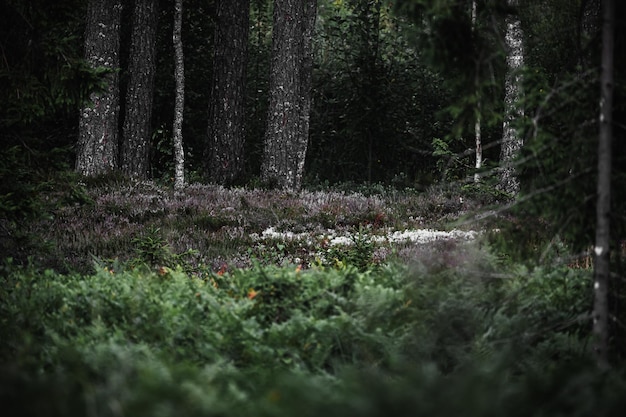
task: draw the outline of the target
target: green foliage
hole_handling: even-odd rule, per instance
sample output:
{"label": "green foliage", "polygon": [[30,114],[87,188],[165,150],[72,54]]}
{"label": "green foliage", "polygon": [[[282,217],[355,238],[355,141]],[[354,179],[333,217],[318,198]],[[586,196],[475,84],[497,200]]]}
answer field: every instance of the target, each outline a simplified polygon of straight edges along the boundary
{"label": "green foliage", "polygon": [[362,272],[373,269],[378,267],[374,259],[374,253],[376,246],[366,229],[361,226],[356,234],[350,235],[350,244],[346,245],[337,245],[329,247],[324,253],[324,258],[323,265],[340,268],[353,267]]}
{"label": "green foliage", "polygon": [[25,162],[25,149],[16,146],[7,149],[0,162],[0,217],[13,220],[19,220],[28,218],[33,216],[39,212],[39,203],[37,200],[37,195],[42,185],[33,184],[27,179],[30,175],[29,168]]}
{"label": "green foliage", "polygon": [[[517,346],[517,353],[529,361],[528,366],[536,367],[538,371],[557,364],[550,361],[555,359],[568,363],[581,363],[589,354],[589,337],[590,313],[592,309],[591,271],[586,269],[575,269],[562,266],[553,268],[538,267],[531,270],[523,267],[514,272],[515,279],[506,281],[502,290],[509,297],[496,314],[498,318],[510,317],[508,324],[500,323],[498,327],[503,333],[490,335],[495,338],[502,337],[515,337],[522,341]],[[524,355],[521,349],[533,349]],[[513,310],[517,314],[509,314]]]}
{"label": "green foliage", "polygon": [[[588,141],[589,136],[595,135],[590,125],[583,125],[589,114],[593,113],[595,108],[596,90],[593,73],[582,75],[564,75],[562,80],[557,86],[550,88],[541,82],[541,71],[527,77],[528,90],[533,92],[526,96],[528,106],[535,109],[538,124],[525,126],[528,138],[522,157],[528,157],[530,162],[522,165],[522,192],[529,197],[519,208],[518,212],[525,218],[540,217],[547,219],[545,231],[547,237],[559,236],[576,250],[582,250],[593,241],[594,222],[588,220],[595,217],[594,201],[596,182],[594,173],[596,164],[596,150],[595,141]],[[561,152],[565,145],[569,150],[568,154]],[[552,106],[556,106],[556,110],[547,110]]]}
{"label": "green foliage", "polygon": [[94,204],[75,175],[70,172],[64,171],[67,167],[64,162],[68,151],[64,149],[57,149],[46,153],[31,149],[26,146],[13,146],[4,150],[3,157],[0,161],[0,218],[12,221],[34,220],[44,217],[51,211],[64,205],[83,204]]}
{"label": "green foliage", "polygon": [[[83,415],[87,409],[104,414],[115,411],[136,415],[233,415],[351,415],[387,415],[391,411],[422,415],[528,415],[529,411],[571,415],[571,410],[589,410],[580,415],[609,415],[622,404],[623,379],[617,371],[601,379],[586,366],[590,283],[588,271],[563,268],[516,268],[496,275],[491,261],[482,260],[472,269],[462,266],[435,271],[418,265],[412,268],[392,266],[361,273],[354,268],[301,270],[294,267],[263,267],[227,272],[185,274],[181,269],[163,268],[158,271],[104,267],[89,275],[65,275],[4,263],[0,268],[0,318],[0,383],[2,400],[14,414]],[[37,400],[46,401],[47,410],[36,409]]]}
{"label": "green foliage", "polygon": [[465,160],[456,152],[452,151],[451,146],[456,140],[433,138],[432,143],[433,152],[432,155],[437,160],[436,164],[438,173],[441,173],[441,181],[456,181],[463,178],[469,167],[469,162],[466,157]]}
{"label": "green foliage", "polygon": [[[572,252],[583,252],[594,242],[595,211],[597,152],[597,118],[599,94],[597,67],[585,69],[579,66],[559,66],[559,72],[555,73],[548,62],[544,62],[546,50],[530,50],[530,62],[537,62],[536,66],[528,68],[523,75],[525,96],[522,104],[530,118],[520,121],[519,128],[526,138],[520,161],[521,194],[518,203],[512,207],[511,214],[515,219],[504,226],[505,233],[517,235],[512,246],[505,248],[513,253],[516,247],[534,247],[540,255],[553,240],[562,241]],[[625,196],[621,187],[613,186],[611,232],[616,248],[625,234],[624,213]],[[623,168],[624,148],[621,140],[615,140],[613,151],[613,183],[618,184],[624,176]],[[623,129],[617,125],[613,131],[616,138],[624,137]],[[615,110],[614,118],[619,118],[623,111],[618,105]],[[615,82],[619,90],[624,81],[619,79]],[[617,48],[624,48],[620,42]]]}
{"label": "green foliage", "polygon": [[319,2],[319,28],[314,43],[316,62],[314,75],[313,106],[311,120],[311,141],[308,152],[307,167],[308,182],[389,182],[402,172],[406,179],[403,186],[431,182],[428,173],[432,165],[430,143],[431,137],[445,135],[446,124],[434,119],[448,93],[442,86],[442,79],[424,65],[420,51],[409,42],[407,23],[392,14],[387,4],[377,1],[360,0],[337,2]]}
{"label": "green foliage", "polygon": [[[490,204],[503,198],[487,181],[479,185],[429,187],[425,195],[397,191],[407,186],[426,187],[436,176],[461,180],[470,165],[464,159],[477,106],[481,105],[487,140],[499,136],[502,57],[494,46],[501,32],[502,2],[479,2],[479,34],[469,26],[468,1],[405,1],[417,23],[428,22],[431,50],[413,42],[414,31],[383,2],[367,0],[320,1],[309,170],[311,183],[326,185],[348,179],[332,196],[303,192],[297,195],[195,186],[180,193],[113,175],[83,181],[50,171],[72,166],[64,146],[75,141],[75,111],[89,93],[100,88],[101,72],[88,69],[80,58],[83,2],[65,1],[6,2],[0,6],[5,64],[0,71],[2,147],[0,166],[0,251],[15,257],[0,266],[0,402],[10,415],[222,415],[226,416],[359,415],[620,415],[624,405],[623,351],[614,350],[615,370],[601,376],[587,365],[591,305],[590,270],[565,267],[571,248],[585,248],[592,236],[594,143],[597,90],[593,61],[598,44],[576,45],[579,3],[561,0],[521,2],[520,14],[527,34],[528,60],[522,105],[529,118],[520,124],[526,140],[519,211],[499,217],[493,235],[505,242],[498,263],[482,251],[444,240],[424,247],[399,247],[410,266],[389,265],[377,259],[380,248],[371,237],[383,227],[414,228],[447,220],[477,201]],[[210,63],[214,2],[190,2],[185,11],[189,97],[185,129],[191,165],[200,163]],[[248,174],[257,172],[264,126],[271,31],[271,1],[252,2],[248,104]],[[159,71],[155,107],[155,175],[168,178],[171,160],[168,127],[171,122],[171,7],[161,14]],[[308,243],[251,238],[276,223],[280,230],[348,230],[352,244],[331,246],[321,238]],[[89,256],[120,258],[91,272],[63,274],[22,264],[32,255],[36,263],[85,272]],[[618,30],[615,121],[623,118],[623,39]],[[614,240],[623,239],[623,194],[618,188],[614,202]],[[622,180],[623,141],[615,140],[615,184]],[[545,260],[544,267],[533,267],[532,256]],[[347,196],[364,179],[371,184]],[[622,303],[617,286],[612,304]],[[624,335],[616,330],[614,342],[618,346]],[[623,128],[615,126],[616,138],[623,137]],[[625,320],[615,315],[615,328]]]}
{"label": "green foliage", "polygon": [[83,60],[81,44],[82,24],[82,16],[85,11],[82,1],[48,2],[37,0],[5,2],[2,8],[2,45],[4,64],[0,70],[0,78],[2,85],[0,100],[0,128],[10,131],[14,134],[32,133],[33,130],[46,133],[41,128],[58,126],[61,118],[61,125],[69,117],[74,118],[79,106],[83,104],[91,92],[102,88],[103,69],[93,69]]}
{"label": "green foliage", "polygon": [[54,222],[54,213],[66,207],[85,207],[93,205],[93,200],[88,196],[84,187],[78,182],[78,178],[70,172],[58,170],[66,168],[64,162],[68,151],[64,149],[57,149],[50,152],[41,152],[24,145],[6,148],[0,162],[0,253],[5,257],[11,257],[20,263],[25,263],[29,257],[48,257],[52,246],[48,235],[33,233],[29,226],[43,222]]}
{"label": "green foliage", "polygon": [[162,235],[161,229],[151,224],[144,234],[133,239],[131,243],[133,244],[135,251],[135,257],[128,262],[132,266],[148,266],[152,268],[159,268],[169,267],[174,268],[179,267],[189,271],[193,267],[184,259],[195,253],[192,249],[180,254],[174,253]]}
{"label": "green foliage", "polygon": [[[586,252],[595,240],[597,147],[599,103],[599,70],[600,32],[599,3],[555,0],[549,2],[533,1],[521,2],[519,11],[525,33],[525,69],[522,75],[524,95],[519,105],[527,116],[519,121],[517,127],[524,140],[518,170],[521,183],[521,191],[517,202],[498,226],[503,233],[494,235],[504,253],[518,261],[538,260],[550,252],[557,242],[566,252],[581,253]],[[624,127],[616,123],[613,129],[613,154],[611,235],[613,248],[618,248],[626,233],[624,188],[619,186],[624,177]],[[621,120],[624,116],[623,94],[625,82],[623,75],[625,39],[619,27],[616,31],[615,54],[615,73],[614,120]],[[617,16],[623,16],[623,6],[618,6]]]}
{"label": "green foliage", "polygon": [[[446,124],[446,129],[439,134],[430,136],[432,143],[432,151],[437,168],[437,173],[443,181],[463,179],[474,171],[474,153],[470,151],[475,148],[475,123],[479,119],[484,162],[497,161],[499,148],[496,144],[501,140],[502,130],[505,65],[504,34],[504,18],[509,11],[503,9],[502,2],[442,0],[435,1],[411,0],[398,0],[393,2],[396,13],[408,17],[413,23],[414,42],[419,49],[424,63],[442,79],[440,90],[448,92],[437,113],[429,117]],[[476,6],[476,14],[472,15],[472,5]]]}

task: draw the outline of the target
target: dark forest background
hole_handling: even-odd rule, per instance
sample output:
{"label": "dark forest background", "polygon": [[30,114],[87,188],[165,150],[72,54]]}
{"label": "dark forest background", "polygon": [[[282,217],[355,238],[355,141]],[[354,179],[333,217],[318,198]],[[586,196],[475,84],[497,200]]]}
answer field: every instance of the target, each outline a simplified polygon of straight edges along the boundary
{"label": "dark forest background", "polygon": [[[0,0],[0,407],[20,415],[298,415],[561,415],[602,416],[621,415],[625,402],[626,309],[626,2],[599,0],[318,0],[313,46],[312,99],[304,175],[290,189],[262,179],[271,93],[273,0],[250,0],[245,91],[243,171],[223,183],[210,183],[206,172],[209,139],[215,58],[219,0],[184,0],[182,26],[185,72],[184,138],[186,187],[175,187],[174,130],[175,95],[174,0],[160,0],[156,44],[156,68],[150,132],[148,180],[128,177],[117,169],[90,177],[79,175],[80,113],[94,93],[102,93],[112,72],[120,76],[120,133],[124,128],[125,93],[130,82],[133,6],[140,1],[122,1],[119,69],[92,68],[84,57],[88,0]],[[611,151],[599,157],[602,66],[602,5],[615,4],[614,65]],[[510,21],[519,21],[523,58],[515,101],[510,99]],[[502,156],[510,134],[521,146],[510,162]],[[603,159],[612,161],[609,184],[598,185]],[[599,196],[612,194],[606,216],[597,216]],[[503,172],[513,166],[515,188],[503,187]],[[476,133],[482,141],[482,165],[476,168]],[[409,240],[420,233],[441,238]],[[596,263],[601,256],[606,261],[601,275]],[[600,251],[598,235],[611,249]]]}
{"label": "dark forest background", "polygon": [[[480,90],[484,113],[483,133],[487,166],[497,165],[502,127],[505,67],[503,43],[505,7],[498,1],[478,2],[481,29],[477,35],[471,35],[469,16],[454,12],[453,2],[409,2],[381,3],[364,0],[320,1],[315,37],[314,95],[306,173],[307,182],[381,182],[423,187],[438,181],[465,178],[472,169],[473,127],[473,108],[477,100],[473,86],[474,62],[479,60],[483,68]],[[2,148],[5,153],[19,145],[19,153],[45,157],[46,163],[35,165],[73,167],[73,147],[76,142],[78,107],[98,85],[98,75],[83,63],[82,48],[86,2],[73,0],[54,1],[2,1],[2,106],[1,110]],[[519,10],[525,34],[525,106],[530,124],[533,110],[546,105],[551,109],[540,116],[542,133],[566,142],[552,152],[580,156],[582,165],[590,166],[581,147],[581,126],[591,144],[598,90],[596,83],[600,46],[599,31],[585,31],[583,13],[592,1],[522,1]],[[212,69],[215,4],[211,0],[185,2],[183,29],[186,69],[186,100],[183,138],[188,154],[187,169],[192,176],[201,170]],[[246,182],[258,175],[265,127],[271,45],[271,1],[251,1],[246,103]],[[173,2],[161,1],[158,31],[156,83],[152,139],[152,178],[166,181],[172,170],[171,130],[174,98],[174,63],[172,41]],[[124,93],[130,36],[130,5],[125,5],[122,24],[120,90]],[[621,110],[621,33],[617,30],[616,71],[616,117]],[[466,9],[470,2],[456,2]]]}
{"label": "dark forest background", "polygon": [[[600,4],[595,0],[525,0],[512,10],[503,1],[427,1],[321,0],[319,4],[314,41],[313,103],[304,181],[307,188],[343,184],[381,184],[424,190],[435,184],[455,184],[496,201],[507,201],[497,188],[504,105],[506,50],[504,43],[505,17],[512,12],[521,20],[524,36],[523,97],[518,104],[526,114],[515,122],[523,147],[518,163],[524,214],[548,219],[547,234],[564,236],[579,249],[592,242],[599,96]],[[101,70],[92,70],[83,59],[86,2],[76,0],[48,1],[6,1],[1,2],[0,131],[1,136],[0,185],[0,208],[7,217],[19,217],[38,209],[31,198],[52,172],[71,172],[74,166],[79,109],[91,92],[103,87]],[[183,18],[186,84],[183,134],[188,182],[202,181],[212,70],[215,1],[187,0]],[[250,7],[245,124],[245,169],[239,185],[258,185],[268,100],[272,21],[272,1],[252,0]],[[173,182],[172,128],[175,84],[172,40],[173,1],[161,1],[158,26],[157,61],[151,140],[151,178],[166,185]],[[614,117],[614,235],[624,237],[624,110],[624,56],[623,5],[618,3],[616,17]],[[122,14],[120,88],[123,114],[130,36],[131,4],[126,4]],[[482,119],[483,163],[481,184],[474,183],[474,124],[478,102]],[[475,23],[470,19],[471,4],[477,5]]]}

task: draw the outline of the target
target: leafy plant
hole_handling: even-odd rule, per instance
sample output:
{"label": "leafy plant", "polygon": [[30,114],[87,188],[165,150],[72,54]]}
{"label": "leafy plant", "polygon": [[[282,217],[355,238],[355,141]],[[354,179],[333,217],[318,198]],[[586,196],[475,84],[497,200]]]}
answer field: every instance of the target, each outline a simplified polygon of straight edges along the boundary
{"label": "leafy plant", "polygon": [[344,245],[338,245],[332,246],[326,250],[324,255],[326,264],[330,266],[341,268],[354,267],[362,272],[376,267],[373,257],[374,251],[376,246],[371,237],[366,231],[367,229],[360,227],[358,232],[350,235],[350,244]]}
{"label": "leafy plant", "polygon": [[184,261],[186,257],[194,254],[195,251],[191,250],[178,254],[172,252],[167,242],[162,236],[160,228],[151,224],[145,234],[139,237],[134,238],[132,243],[135,247],[135,258],[131,259],[130,264],[135,266],[142,265],[147,265],[154,268],[159,267],[174,267],[181,266],[188,270],[192,267]]}
{"label": "leafy plant", "polygon": [[[252,268],[186,273],[181,269],[165,267],[157,271],[114,265],[87,275],[66,275],[5,263],[1,265],[0,298],[0,398],[8,411],[22,415],[26,411],[40,415],[84,415],[86,409],[105,414],[114,403],[117,410],[136,415],[180,415],[217,414],[228,416],[261,415],[276,416],[322,412],[329,415],[388,415],[389,411],[432,415],[504,413],[508,415],[528,415],[532,410],[568,414],[572,407],[594,411],[593,415],[609,415],[623,405],[623,378],[618,371],[599,377],[584,364],[588,271],[559,268],[514,268],[495,275],[490,262],[476,261],[441,270],[396,265],[360,272],[355,268],[302,270],[296,267],[256,266]],[[153,254],[163,245],[156,236],[146,250]],[[45,411],[34,408],[35,400],[47,401]]]}

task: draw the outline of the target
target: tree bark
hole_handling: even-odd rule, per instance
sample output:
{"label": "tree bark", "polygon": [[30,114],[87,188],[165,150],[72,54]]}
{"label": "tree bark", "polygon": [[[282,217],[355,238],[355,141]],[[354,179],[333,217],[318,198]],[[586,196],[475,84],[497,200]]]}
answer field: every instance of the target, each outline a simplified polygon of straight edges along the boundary
{"label": "tree bark", "polygon": [[474,128],[475,138],[475,167],[474,182],[479,184],[480,180],[480,175],[479,171],[482,167],[482,161],[483,157],[482,146],[481,121],[481,103],[479,98],[477,104]]}
{"label": "tree bark", "polygon": [[609,365],[608,351],[609,347],[609,308],[608,304],[610,276],[610,231],[611,175],[612,159],[611,152],[612,130],[613,92],[614,30],[614,0],[603,0],[602,46],[601,81],[601,91],[599,125],[598,160],[597,204],[596,233],[594,272],[594,302],[593,317],[594,353],[597,364],[602,369],[607,369]]}
{"label": "tree bark", "polygon": [[[480,183],[480,176],[479,171],[482,167],[483,152],[482,151],[482,143],[481,124],[482,109],[480,93],[480,60],[477,60],[476,64],[474,81],[476,98],[476,106],[474,130],[475,136],[475,167],[476,171],[474,175],[474,183]],[[477,16],[477,1],[473,0],[471,12],[472,29],[475,34],[477,30],[476,26]]]}
{"label": "tree bark", "polygon": [[[512,196],[517,195],[520,186],[514,163],[524,142],[513,125],[514,121],[523,116],[523,110],[518,106],[521,93],[521,76],[520,71],[524,61],[523,50],[523,34],[520,20],[518,16],[509,13],[506,19],[506,30],[505,41],[507,48],[507,71],[505,79],[505,115],[503,125],[503,133],[500,157],[500,180],[499,189]],[[509,6],[516,7],[519,0],[508,0]]]}
{"label": "tree bark", "polygon": [[317,0],[274,0],[273,23],[272,58],[270,80],[270,99],[268,111],[266,132],[264,142],[264,152],[261,170],[261,179],[264,183],[283,189],[297,190],[301,188],[306,153],[308,142],[311,101],[312,53],[312,39],[316,15]]}
{"label": "tree bark", "polygon": [[299,189],[301,186],[304,169],[306,153],[308,146],[310,127],[310,117],[312,105],[312,80],[314,60],[313,45],[313,41],[317,11],[317,0],[303,0],[303,26],[302,30],[303,34],[301,40],[302,60],[300,76],[300,91],[301,111],[299,129],[301,139],[301,156],[298,161],[298,180],[295,188]]}
{"label": "tree bark", "polygon": [[149,176],[152,108],[154,88],[154,79],[156,68],[156,38],[158,18],[158,0],[135,0],[132,29],[132,37],[128,69],[129,77],[126,98],[126,108],[123,129],[123,136],[121,158],[121,170],[130,177],[145,179]]}
{"label": "tree bark", "polygon": [[209,112],[208,142],[206,149],[208,181],[226,185],[233,183],[242,173],[244,165],[245,123],[246,65],[247,67],[250,0],[219,0],[217,7],[217,19],[215,33],[215,48],[213,66],[213,74]]}
{"label": "tree bark", "polygon": [[184,57],[182,39],[182,21],[183,7],[182,0],[176,0],[175,5],[175,10],[173,36],[173,42],[175,54],[175,79],[176,83],[175,106],[175,112],[173,126],[173,142],[175,163],[174,182],[174,188],[178,190],[183,188],[185,184],[184,169],[184,153],[182,131],[183,117],[184,111],[185,87]]}
{"label": "tree bark", "polygon": [[119,85],[118,66],[119,68],[120,26],[122,5],[121,0],[90,0],[88,4],[87,20],[85,34],[85,58],[93,68],[105,68],[111,71],[105,76],[106,86],[105,91],[91,94],[90,99],[91,103],[81,109],[77,149],[76,170],[80,175],[91,176],[108,173],[118,168],[117,158],[118,153]]}

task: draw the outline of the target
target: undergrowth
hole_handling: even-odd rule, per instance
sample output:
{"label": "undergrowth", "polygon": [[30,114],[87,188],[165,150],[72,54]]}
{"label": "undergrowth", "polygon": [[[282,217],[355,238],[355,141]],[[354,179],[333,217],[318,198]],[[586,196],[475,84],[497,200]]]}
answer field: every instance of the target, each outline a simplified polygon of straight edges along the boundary
{"label": "undergrowth", "polygon": [[[301,253],[286,253],[278,247],[282,242],[262,247],[249,238],[271,228],[281,231],[307,232],[313,237],[330,233],[359,236],[362,230],[377,233],[393,230],[424,228],[438,228],[475,207],[471,199],[463,199],[464,191],[460,189],[433,189],[426,193],[380,186],[351,191],[339,188],[322,191],[306,190],[299,193],[243,188],[228,189],[218,186],[194,184],[178,192],[151,182],[140,182],[114,175],[85,179],[66,175],[51,178],[21,201],[24,207],[10,206],[7,199],[15,197],[10,192],[0,197],[0,248],[5,255],[24,265],[33,260],[43,267],[63,272],[93,273],[92,259],[117,259],[127,262],[148,256],[147,262],[172,264],[171,259],[162,262],[159,257],[184,254],[188,266],[198,268],[209,264],[217,271],[224,263],[236,267],[251,267],[251,258],[264,259],[273,264],[294,263],[298,257],[305,266],[315,264],[320,251],[317,242],[297,248]],[[364,247],[368,242],[361,240],[362,253],[346,251],[333,257],[341,261],[346,257],[364,267],[368,260],[354,258],[372,251]],[[169,252],[153,257],[148,251],[159,249],[146,247],[155,236]],[[26,206],[38,208],[37,212],[26,219],[14,220],[16,213],[29,213]],[[158,235],[151,237],[150,231],[158,229]],[[2,210],[8,211],[11,216],[4,216]]]}
{"label": "undergrowth", "polygon": [[617,373],[602,377],[587,365],[588,289],[589,271],[564,268],[550,269],[511,268],[504,273],[489,257],[438,270],[420,261],[411,266],[389,265],[361,270],[354,266],[338,267],[263,266],[259,264],[248,269],[185,272],[181,267],[151,269],[129,265],[99,266],[93,274],[63,274],[5,263],[2,267],[0,321],[0,400],[10,415],[160,415],[167,416],[218,415],[228,416],[349,415],[371,416],[394,415],[611,415],[625,405],[618,393],[626,387]]}
{"label": "undergrowth", "polygon": [[[437,416],[618,415],[625,406],[622,367],[601,375],[590,362],[591,270],[568,266],[561,245],[543,254],[543,266],[490,250],[487,239],[451,237],[421,243],[384,238],[398,231],[436,228],[456,220],[462,226],[464,215],[496,198],[476,191],[441,187],[418,193],[377,186],[354,192],[340,190],[289,192],[193,185],[179,193],[152,183],[113,177],[82,182],[71,177],[54,179],[28,196],[29,205],[40,207],[25,223],[10,215],[1,221],[0,245],[7,255],[0,269],[0,404],[9,415],[66,416],[191,416],[396,415]],[[0,208],[13,215],[25,210],[11,204],[6,194]],[[510,237],[494,229],[490,243],[498,245]],[[519,249],[537,253],[534,246]]]}

